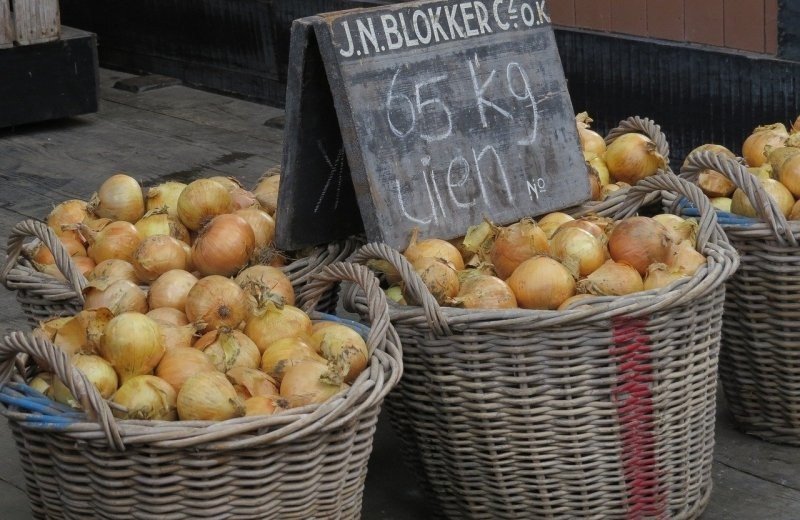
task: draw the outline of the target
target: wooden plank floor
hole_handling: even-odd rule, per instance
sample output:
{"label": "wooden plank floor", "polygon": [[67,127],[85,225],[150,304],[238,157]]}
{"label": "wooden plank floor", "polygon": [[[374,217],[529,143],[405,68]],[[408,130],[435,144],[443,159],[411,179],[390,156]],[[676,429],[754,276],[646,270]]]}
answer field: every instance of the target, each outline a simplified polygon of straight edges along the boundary
{"label": "wooden plank floor", "polygon": [[[115,81],[130,76],[106,70],[101,71],[101,108],[98,114],[0,131],[0,244],[6,241],[8,229],[21,219],[44,216],[52,205],[67,198],[87,198],[105,177],[116,171],[125,171],[149,185],[164,179],[189,179],[201,175],[232,174],[250,186],[266,169],[280,161],[282,132],[262,124],[283,114],[280,110],[178,86],[134,94],[111,88]],[[720,400],[714,473],[714,493],[703,520],[800,520],[800,449],[776,446],[736,433],[723,404]],[[383,418],[379,424],[366,487],[363,515],[364,520],[422,520],[429,517],[417,486],[400,463],[396,440]],[[22,520],[30,518],[23,487],[22,471],[5,422],[0,421],[0,520]],[[0,289],[0,315],[3,332],[25,328],[25,321],[11,292]]]}

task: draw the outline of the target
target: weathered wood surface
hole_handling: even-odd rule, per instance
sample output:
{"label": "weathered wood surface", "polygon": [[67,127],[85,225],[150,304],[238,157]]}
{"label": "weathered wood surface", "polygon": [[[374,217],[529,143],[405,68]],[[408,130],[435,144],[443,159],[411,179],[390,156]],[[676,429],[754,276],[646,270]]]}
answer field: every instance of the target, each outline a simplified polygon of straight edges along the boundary
{"label": "weathered wood surface", "polygon": [[[178,86],[137,95],[111,89],[112,84],[128,75],[101,70],[101,107],[98,113],[66,121],[21,127],[14,131],[0,131],[0,241],[4,245],[9,228],[23,218],[43,216],[53,204],[69,197],[85,197],[111,172],[124,169],[133,172],[147,183],[170,177],[188,178],[192,172],[234,174],[248,183],[256,181],[265,167],[281,157],[280,133],[262,125],[281,111]],[[800,516],[800,450],[768,444],[736,432],[720,398],[716,437],[713,494],[702,520],[797,520]],[[417,520],[431,518],[416,483],[403,466],[397,448],[397,440],[384,417],[380,420],[367,478],[362,519],[367,520]],[[22,473],[5,421],[0,421],[0,519],[5,520],[30,520]],[[0,317],[3,333],[24,328],[27,324],[11,292],[0,288]],[[181,106],[172,106],[181,99]]]}
{"label": "weathered wood surface", "polygon": [[10,8],[10,0],[0,0],[0,49],[13,46],[15,31],[13,17]]}
{"label": "weathered wood surface", "polygon": [[12,0],[14,9],[15,39],[21,45],[27,45],[57,40],[60,36],[61,29],[59,5],[59,0]]}

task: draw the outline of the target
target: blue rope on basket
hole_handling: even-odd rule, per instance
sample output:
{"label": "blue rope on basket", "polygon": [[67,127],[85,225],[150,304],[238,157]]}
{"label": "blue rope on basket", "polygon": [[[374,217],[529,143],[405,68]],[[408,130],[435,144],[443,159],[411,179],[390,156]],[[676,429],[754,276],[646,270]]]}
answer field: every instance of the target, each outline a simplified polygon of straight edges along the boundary
{"label": "blue rope on basket", "polygon": [[[719,225],[726,226],[749,227],[757,223],[761,222],[760,220],[731,213],[716,209],[717,219]],[[676,203],[676,208],[682,216],[691,217],[699,217],[700,213],[694,205],[683,196]]]}

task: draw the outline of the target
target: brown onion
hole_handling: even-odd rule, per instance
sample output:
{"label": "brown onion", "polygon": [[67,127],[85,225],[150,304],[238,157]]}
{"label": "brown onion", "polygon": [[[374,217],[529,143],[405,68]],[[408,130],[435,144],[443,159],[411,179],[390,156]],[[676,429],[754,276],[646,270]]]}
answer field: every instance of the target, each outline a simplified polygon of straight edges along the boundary
{"label": "brown onion", "polygon": [[757,167],[767,162],[767,147],[777,148],[783,146],[789,136],[787,129],[782,123],[777,123],[772,125],[762,126],[756,128],[751,135],[747,137],[742,146],[742,153],[744,158],[749,166]]}
{"label": "brown onion", "polygon": [[243,399],[247,399],[258,396],[279,396],[279,391],[278,384],[276,380],[267,374],[258,369],[254,369],[238,366],[227,371],[226,376]]}
{"label": "brown onion", "polygon": [[586,230],[575,227],[560,228],[552,238],[550,245],[552,255],[557,259],[577,277],[586,276],[601,266],[606,261],[606,249],[603,242]]}
{"label": "brown onion", "polygon": [[253,192],[263,209],[272,215],[276,214],[280,181],[280,168],[274,168],[267,171],[262,179],[259,180]]}
{"label": "brown onion", "polygon": [[275,233],[275,221],[268,213],[256,207],[248,207],[248,208],[237,210],[234,214],[244,219],[250,226],[254,232],[255,242],[255,248],[260,249],[269,246],[273,241]]}
{"label": "brown onion", "polygon": [[678,280],[687,277],[687,274],[677,270],[671,270],[666,264],[653,264],[648,268],[648,272],[644,280],[644,290],[659,289],[665,287]]}
{"label": "brown onion", "polygon": [[608,145],[604,158],[611,176],[617,181],[622,181],[633,185],[642,179],[657,173],[659,168],[666,168],[665,158],[658,152],[655,143],[648,137],[642,134],[634,133],[628,133],[620,136]]}
{"label": "brown onion", "polygon": [[583,293],[587,293],[599,296],[621,296],[644,290],[642,277],[636,269],[627,264],[608,260],[604,264],[585,279],[579,283],[579,290]]}
{"label": "brown onion", "polygon": [[413,266],[420,258],[438,258],[451,263],[456,270],[461,270],[465,267],[463,259],[457,248],[447,241],[433,238],[418,241],[418,229],[414,228],[410,243],[403,254]]}
{"label": "brown onion", "polygon": [[[117,391],[118,385],[118,378],[116,372],[109,362],[97,355],[85,354],[77,354],[71,358],[71,364],[86,376],[88,380],[92,383],[103,398],[108,399]],[[80,408],[80,404],[61,380],[57,378],[53,381],[52,390],[52,396],[55,401],[65,404],[75,408]]]}
{"label": "brown onion", "polygon": [[116,221],[107,225],[100,232],[93,232],[84,224],[79,225],[81,232],[87,239],[89,243],[87,254],[98,264],[109,259],[120,259],[130,262],[133,254],[140,244],[141,239],[135,226],[131,223],[124,221]]}
{"label": "brown onion", "polygon": [[[73,257],[80,256],[86,256],[87,252],[80,240],[73,235],[67,235],[60,236],[60,241],[62,245],[67,252],[69,256]],[[43,242],[37,242],[32,255],[32,260],[38,264],[45,265],[51,265],[55,263],[55,259],[51,252]]]}
{"label": "brown onion", "polygon": [[181,389],[178,393],[177,402],[178,415],[182,421],[221,421],[243,416],[245,412],[244,404],[237,394],[233,386],[223,374],[218,372],[204,372],[191,377],[184,382]]}
{"label": "brown onion", "polygon": [[119,280],[112,283],[102,290],[96,287],[88,286],[84,289],[84,309],[93,309],[106,308],[110,310],[115,316],[125,312],[138,312],[143,314],[148,312],[147,297],[146,293],[137,285],[127,280]]}
{"label": "brown onion", "polygon": [[267,291],[282,298],[282,302],[289,305],[295,305],[295,292],[290,279],[283,271],[275,267],[262,265],[257,265],[246,268],[236,276],[235,281],[248,293],[257,298],[263,297],[263,292]]}
{"label": "brown onion", "polygon": [[786,217],[790,220],[796,220],[800,219],[800,201],[799,199],[793,206],[788,217]]}
{"label": "brown onion", "polygon": [[637,216],[618,221],[611,230],[608,241],[608,249],[611,257],[614,261],[627,264],[635,268],[641,276],[646,273],[649,265],[653,263],[666,263],[670,253],[672,244],[671,235],[664,225],[651,218]]}
{"label": "brown onion", "polygon": [[132,312],[126,312],[115,317],[106,326],[100,345],[100,351],[104,358],[114,366],[123,383],[135,376],[150,373],[158,364],[165,351],[160,328],[156,322],[143,314]]}
{"label": "brown onion", "polygon": [[67,321],[60,325],[54,335],[53,343],[70,356],[79,353],[91,354],[98,352],[105,328],[113,317],[108,309],[98,309],[96,310],[83,310]]}
{"label": "brown onion", "polygon": [[583,112],[576,115],[576,124],[582,150],[588,152],[592,152],[602,156],[606,150],[606,146],[605,141],[602,136],[590,129],[590,124],[593,120],[589,116],[587,112]]}
{"label": "brown onion", "polygon": [[310,360],[306,360],[286,369],[280,388],[280,396],[286,400],[290,408],[322,403],[347,388],[342,382],[339,376],[331,372],[325,363]]}
{"label": "brown onion", "polygon": [[778,171],[778,180],[791,192],[794,197],[800,196],[800,149],[796,148],[798,153],[785,160]]}
{"label": "brown onion", "polygon": [[692,219],[685,219],[677,215],[668,214],[658,214],[652,217],[655,220],[665,226],[671,237],[673,244],[677,244],[685,240],[689,240],[694,245],[699,226],[696,220]]}
{"label": "brown onion", "polygon": [[416,260],[413,264],[414,269],[430,292],[439,304],[443,304],[449,299],[454,297],[458,294],[460,286],[458,275],[452,265],[438,258],[428,257],[423,257]]}
{"label": "brown onion", "polygon": [[139,282],[132,264],[128,261],[117,259],[108,259],[97,264],[90,274],[87,275],[88,286],[95,287],[102,290],[106,289],[109,285],[119,280],[127,280],[135,284]]}
{"label": "brown onion", "polygon": [[125,221],[129,223],[134,223],[144,215],[145,211],[144,198],[141,187],[135,179],[125,174],[120,173],[110,177],[103,182],[99,189],[92,197],[87,207],[88,211],[101,218],[107,218],[117,221]]}
{"label": "brown onion", "polygon": [[166,351],[155,370],[155,375],[161,378],[171,385],[177,391],[179,392],[186,380],[197,374],[217,371],[206,355],[195,349],[187,347],[173,347]]}
{"label": "brown onion", "polygon": [[323,356],[343,377],[345,382],[352,383],[365,368],[369,358],[369,350],[362,336],[354,330],[342,324],[335,323],[318,330],[311,338],[311,343],[315,350]]}
{"label": "brown onion", "polygon": [[231,197],[226,188],[221,184],[209,179],[200,179],[194,181],[184,188],[178,197],[177,212],[180,221],[189,229],[193,231],[198,231],[215,216],[230,213],[233,209]]}
{"label": "brown onion", "polygon": [[277,397],[272,397],[260,395],[248,398],[244,402],[245,412],[245,416],[272,415],[276,412],[281,410],[281,407],[279,406]]}
{"label": "brown onion", "polygon": [[575,219],[571,216],[561,212],[551,212],[540,219],[538,223],[539,227],[544,231],[548,239],[552,238],[552,237],[560,226]]}
{"label": "brown onion", "polygon": [[[776,203],[779,210],[787,217],[788,217],[795,202],[795,200],[790,191],[780,182],[773,179],[758,179],[761,185],[767,193]],[[756,211],[743,190],[737,188],[732,197],[731,212],[736,214],[754,218],[758,217]]]}
{"label": "brown onion", "polygon": [[116,409],[113,412],[116,418],[135,420],[150,420],[173,421],[177,419],[176,404],[176,391],[170,384],[158,377],[150,375],[139,375],[126,380],[113,397],[112,401],[127,409],[126,413]]}
{"label": "brown onion", "polygon": [[170,236],[164,235],[155,235],[144,239],[133,254],[132,261],[137,277],[144,282],[152,282],[168,271],[175,270],[185,270],[187,266],[187,257],[180,241]]}
{"label": "brown onion", "polygon": [[307,314],[300,309],[290,305],[277,306],[271,303],[266,304],[256,309],[253,316],[249,318],[244,330],[245,334],[253,340],[262,354],[273,343],[282,339],[292,337],[307,338],[311,335],[312,323]]}
{"label": "brown onion", "polygon": [[707,262],[705,256],[695,250],[693,244],[687,240],[673,246],[671,254],[667,265],[672,269],[680,272],[689,276],[694,275],[697,270]]}
{"label": "brown onion", "polygon": [[549,246],[546,234],[532,219],[526,218],[507,227],[499,228],[490,252],[491,261],[499,278],[504,279],[508,278],[520,264],[536,255],[549,252]]}
{"label": "brown onion", "polygon": [[598,176],[601,186],[601,196],[602,194],[602,187],[611,184],[611,178],[610,173],[603,157],[589,152],[584,152],[584,158],[590,167]]}
{"label": "brown onion", "polygon": [[168,181],[149,189],[147,193],[146,208],[148,211],[160,208],[166,208],[168,215],[174,219],[178,219],[177,210],[178,199],[186,184],[174,181]]}
{"label": "brown onion", "polygon": [[[557,310],[561,311],[575,309],[587,304],[586,301],[596,297],[593,295],[583,293],[585,294],[577,294],[571,297],[566,300],[559,306]],[[578,302],[583,302],[582,304]]]}
{"label": "brown onion", "polygon": [[528,309],[556,309],[568,298],[575,294],[576,286],[575,280],[569,270],[555,259],[544,256],[539,256],[523,261],[508,279],[507,283],[514,293],[520,307]]}
{"label": "brown onion", "polygon": [[190,245],[191,241],[188,229],[175,217],[170,216],[167,212],[166,208],[157,208],[146,213],[135,225],[142,239],[158,235],[167,235]]}
{"label": "brown onion", "polygon": [[229,191],[232,201],[232,206],[234,211],[253,207],[260,208],[260,205],[255,195],[251,192],[241,187],[237,187],[230,190]]}
{"label": "brown onion", "polygon": [[186,300],[185,312],[191,322],[201,322],[205,324],[204,331],[214,330],[221,327],[237,328],[247,318],[247,305],[245,295],[241,288],[232,280],[221,276],[212,275],[201,279],[189,290]]}
{"label": "brown onion", "polygon": [[192,261],[197,271],[204,275],[210,275],[214,274],[228,276],[234,275],[246,265],[255,248],[255,238],[252,227],[242,218],[231,214],[215,216],[197,238],[192,247]]}
{"label": "brown onion", "polygon": [[146,313],[146,315],[160,324],[164,324],[178,327],[188,325],[189,323],[188,319],[184,313],[177,309],[169,307],[162,307],[160,308],[153,309]]}
{"label": "brown onion", "polygon": [[477,271],[459,273],[460,288],[457,296],[446,303],[449,305],[471,309],[509,309],[518,307],[515,295],[506,282],[494,276]]}
{"label": "brown onion", "polygon": [[292,366],[304,360],[315,360],[321,362],[326,362],[305,339],[293,336],[280,339],[269,344],[262,354],[260,369],[278,382],[282,380],[285,370],[290,366]]}
{"label": "brown onion", "polygon": [[[59,236],[66,235],[72,235],[78,239],[78,233],[75,229],[74,226],[83,222],[88,217],[87,202],[73,199],[65,201],[55,206],[48,215],[46,222],[49,227]],[[61,226],[68,226],[67,230]]]}
{"label": "brown onion", "polygon": [[732,194],[736,187],[736,185],[721,173],[711,170],[707,170],[699,173],[698,184],[704,194],[710,198],[717,197],[726,197]]}
{"label": "brown onion", "polygon": [[258,368],[261,363],[261,354],[258,348],[252,340],[240,331],[226,328],[221,328],[217,330],[208,332],[195,343],[194,348],[202,351],[209,359],[218,371],[225,372],[235,367]]}
{"label": "brown onion", "polygon": [[197,277],[185,270],[175,269],[166,272],[159,276],[151,285],[148,294],[148,304],[151,309],[157,309],[163,307],[170,307],[185,312],[187,298],[190,291],[198,281]]}

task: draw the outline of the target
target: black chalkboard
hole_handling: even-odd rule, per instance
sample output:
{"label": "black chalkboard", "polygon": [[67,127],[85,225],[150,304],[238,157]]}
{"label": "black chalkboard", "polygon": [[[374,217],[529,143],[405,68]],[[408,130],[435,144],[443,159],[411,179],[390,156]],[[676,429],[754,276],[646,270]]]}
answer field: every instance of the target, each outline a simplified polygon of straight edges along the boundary
{"label": "black chalkboard", "polygon": [[[368,238],[403,249],[413,228],[419,228],[423,236],[451,238],[462,235],[468,227],[487,217],[500,224],[574,205],[589,199],[590,190],[574,122],[574,114],[544,1],[450,1],[409,2],[385,7],[345,11],[308,18],[303,23],[313,27],[330,87],[358,204]],[[306,189],[314,194],[310,173],[304,172]],[[287,112],[296,109],[287,102]],[[291,138],[286,146],[299,142]]]}

